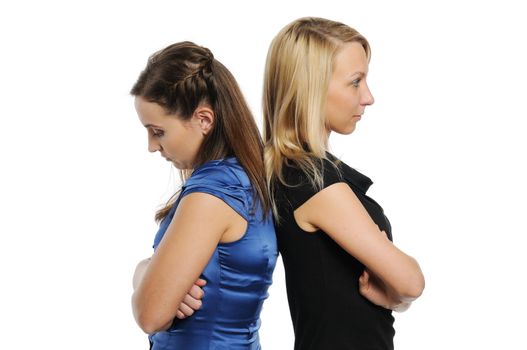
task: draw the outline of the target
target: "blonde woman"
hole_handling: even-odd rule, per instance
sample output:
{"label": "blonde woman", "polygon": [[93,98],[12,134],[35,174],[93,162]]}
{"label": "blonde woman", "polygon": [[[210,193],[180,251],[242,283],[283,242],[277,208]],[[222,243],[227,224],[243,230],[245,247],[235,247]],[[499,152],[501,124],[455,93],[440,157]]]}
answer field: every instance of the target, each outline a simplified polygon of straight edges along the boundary
{"label": "blonde woman", "polygon": [[353,132],[368,106],[373,104],[374,100],[367,83],[370,48],[366,39],[355,30],[344,24],[320,18],[302,18],[286,26],[273,40],[268,52],[264,85],[264,133],[266,169],[273,207],[279,248],[285,267],[287,292],[294,329],[296,350],[359,349],[393,349],[394,332],[392,310],[403,311],[423,292],[424,278],[417,261],[400,250],[392,242],[391,227],[380,206],[366,194],[372,182],[369,178],[350,167],[328,152],[328,139],[331,133],[348,134]]}
{"label": "blonde woman", "polygon": [[133,312],[138,325],[148,333],[152,350],[185,349],[201,350],[210,349],[260,350],[258,331],[260,326],[260,312],[270,284],[277,256],[276,240],[264,173],[263,144],[252,115],[233,76],[207,49],[190,42],[181,42],[167,47],[151,56],[131,91],[139,119],[148,132],[148,151],[159,153],[181,171],[185,180],[181,189],[155,217],[162,222],[155,237],[153,257],[139,262],[134,275]]}

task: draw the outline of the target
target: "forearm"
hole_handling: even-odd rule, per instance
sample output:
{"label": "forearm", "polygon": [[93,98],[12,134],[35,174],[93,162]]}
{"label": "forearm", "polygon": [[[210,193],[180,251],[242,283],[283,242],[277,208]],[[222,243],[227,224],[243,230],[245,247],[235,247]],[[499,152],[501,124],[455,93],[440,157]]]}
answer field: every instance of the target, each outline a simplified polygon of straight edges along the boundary
{"label": "forearm", "polygon": [[391,288],[377,276],[368,270],[365,270],[359,279],[359,290],[362,296],[374,304],[394,311],[401,312],[405,311],[410,307],[411,303],[415,298],[408,298],[400,295],[392,288]]}
{"label": "forearm", "polygon": [[404,302],[411,302],[420,296],[424,290],[425,284],[424,276],[419,265],[416,260],[399,249],[386,239],[383,238],[390,248],[384,250],[382,255],[378,255],[372,266],[367,267],[374,272],[375,276],[381,279],[395,298]]}
{"label": "forearm", "polygon": [[[169,329],[176,320],[183,319],[191,315],[201,307],[201,300],[204,295],[202,287],[205,287],[206,281],[202,279],[198,279],[187,293],[182,303],[180,304],[174,319],[169,320],[162,326],[156,329],[142,329],[146,331],[155,332],[163,331]],[[138,316],[139,312],[137,302],[137,298],[138,290],[144,278],[146,272],[150,264],[151,259],[147,258],[138,263],[133,278],[133,286],[134,292],[132,296],[132,305],[134,316]]]}
{"label": "forearm", "polygon": [[[187,278],[181,274],[182,277],[170,280],[177,282],[167,287],[164,277],[156,276],[153,271],[159,268],[154,258],[151,262],[139,263],[134,279],[135,289],[132,298],[132,308],[135,320],[142,330],[147,334],[151,334],[163,331],[169,329],[178,313],[178,309],[187,295],[189,288],[181,285]],[[170,298],[162,298],[170,293]]]}

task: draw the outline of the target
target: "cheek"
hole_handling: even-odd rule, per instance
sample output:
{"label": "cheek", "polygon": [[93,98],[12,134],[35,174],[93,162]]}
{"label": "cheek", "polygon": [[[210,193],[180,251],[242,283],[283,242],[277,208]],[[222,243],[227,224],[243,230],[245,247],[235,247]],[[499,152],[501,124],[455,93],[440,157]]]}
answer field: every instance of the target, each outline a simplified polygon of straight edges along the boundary
{"label": "cheek", "polygon": [[350,113],[354,109],[355,109],[358,103],[358,98],[351,92],[347,90],[342,89],[334,92],[330,95],[329,94],[327,100],[328,106],[327,110],[336,115],[341,115]]}
{"label": "cheek", "polygon": [[352,91],[352,92],[342,97],[341,102],[342,100],[342,107],[346,109],[349,113],[349,111],[355,113],[357,108],[359,105],[359,94]]}
{"label": "cheek", "polygon": [[326,120],[331,124],[335,122],[338,118],[339,115],[342,110],[342,105],[340,97],[338,94],[334,93],[328,94],[328,95],[326,103]]}
{"label": "cheek", "polygon": [[327,109],[329,120],[337,123],[345,116],[349,114],[350,108],[350,100],[341,95],[333,96],[331,100],[328,99],[328,105]]}
{"label": "cheek", "polygon": [[195,158],[201,144],[199,138],[193,133],[186,130],[179,130],[178,134],[172,134],[170,139],[165,140],[165,150],[175,158],[178,158],[183,161],[189,161]]}
{"label": "cheek", "polygon": [[161,145],[166,153],[173,157],[178,153],[179,147],[177,140],[179,140],[173,136],[175,135],[169,134],[171,135],[166,135],[160,142]]}

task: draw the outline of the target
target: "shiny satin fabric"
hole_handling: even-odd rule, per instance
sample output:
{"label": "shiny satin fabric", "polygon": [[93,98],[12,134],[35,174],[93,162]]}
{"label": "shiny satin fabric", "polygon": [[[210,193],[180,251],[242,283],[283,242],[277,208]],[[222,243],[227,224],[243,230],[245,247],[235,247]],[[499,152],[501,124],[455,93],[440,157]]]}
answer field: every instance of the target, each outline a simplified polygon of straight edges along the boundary
{"label": "shiny satin fabric", "polygon": [[182,320],[176,319],[168,331],[156,333],[149,337],[154,350],[173,349],[253,350],[260,349],[258,333],[260,325],[260,314],[263,303],[268,295],[268,288],[272,282],[272,275],[278,256],[275,232],[271,214],[262,222],[262,210],[259,204],[253,207],[252,187],[246,174],[235,158],[228,158],[208,162],[198,168],[182,187],[181,195],[169,214],[162,222],[154,242],[154,250],[160,242],[173,216],[180,199],[193,192],[201,192],[213,195],[221,199],[248,221],[248,226],[244,236],[236,242],[219,244],[201,276],[207,283],[203,290],[205,294],[201,309],[189,318]]}

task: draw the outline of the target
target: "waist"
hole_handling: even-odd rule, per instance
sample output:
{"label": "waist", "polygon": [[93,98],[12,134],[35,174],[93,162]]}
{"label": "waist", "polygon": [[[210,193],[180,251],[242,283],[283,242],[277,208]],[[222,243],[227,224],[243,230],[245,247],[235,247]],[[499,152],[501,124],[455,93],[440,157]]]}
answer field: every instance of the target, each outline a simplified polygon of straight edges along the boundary
{"label": "waist", "polygon": [[216,332],[237,335],[243,335],[252,334],[258,332],[261,322],[259,316],[259,312],[257,317],[252,315],[244,318],[240,317],[232,317],[235,315],[227,315],[220,313],[216,315],[197,310],[194,315],[183,320],[176,319],[167,332],[172,333],[184,333],[200,335],[207,335]]}
{"label": "waist", "polygon": [[258,330],[260,325],[259,319],[254,324],[238,323],[232,323],[228,324],[219,322],[215,323],[207,322],[197,322],[190,317],[189,319],[181,320],[176,321],[168,331],[153,334],[149,338],[153,345],[153,350],[157,347],[160,349],[191,349],[195,350],[208,349],[226,349],[255,350],[260,349]]}

